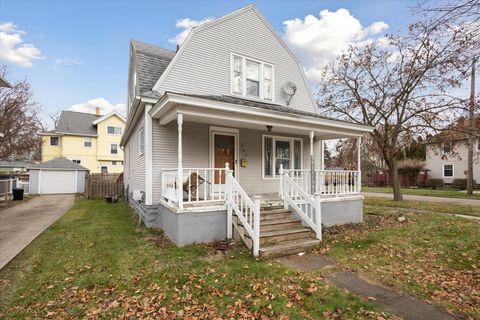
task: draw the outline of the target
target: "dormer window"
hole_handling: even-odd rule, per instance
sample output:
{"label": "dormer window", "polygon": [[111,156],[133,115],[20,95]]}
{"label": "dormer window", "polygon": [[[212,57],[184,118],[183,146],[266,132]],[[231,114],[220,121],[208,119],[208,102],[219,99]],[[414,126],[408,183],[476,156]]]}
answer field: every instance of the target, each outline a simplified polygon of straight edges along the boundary
{"label": "dormer window", "polygon": [[231,93],[237,95],[259,99],[273,101],[273,93],[274,69],[273,65],[254,59],[244,57],[236,54],[232,54],[231,67]]}

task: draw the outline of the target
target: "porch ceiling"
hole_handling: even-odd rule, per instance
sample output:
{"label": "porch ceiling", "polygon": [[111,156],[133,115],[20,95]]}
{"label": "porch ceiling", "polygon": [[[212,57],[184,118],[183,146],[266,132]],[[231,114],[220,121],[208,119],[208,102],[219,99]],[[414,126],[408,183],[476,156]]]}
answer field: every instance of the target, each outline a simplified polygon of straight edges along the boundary
{"label": "porch ceiling", "polygon": [[266,110],[243,105],[208,100],[190,96],[166,93],[162,98],[150,112],[152,118],[157,119],[161,125],[165,125],[177,119],[179,113],[183,114],[184,121],[203,123],[220,126],[252,129],[263,131],[267,131],[266,126],[273,126],[272,132],[307,135],[313,130],[316,137],[325,140],[360,136],[373,130],[371,127],[323,118],[273,110]]}

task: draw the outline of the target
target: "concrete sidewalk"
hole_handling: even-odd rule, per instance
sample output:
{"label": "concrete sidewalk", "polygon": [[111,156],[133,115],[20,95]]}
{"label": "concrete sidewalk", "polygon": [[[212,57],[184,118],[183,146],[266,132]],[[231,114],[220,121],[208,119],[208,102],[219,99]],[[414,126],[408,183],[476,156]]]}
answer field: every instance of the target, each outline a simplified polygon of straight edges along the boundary
{"label": "concrete sidewalk", "polygon": [[74,195],[42,195],[22,204],[0,211],[0,270],[29,244],[33,240],[73,206],[75,197]]}
{"label": "concrete sidewalk", "polygon": [[[470,205],[473,206],[480,206],[480,200],[470,199],[459,198],[437,197],[427,196],[407,195],[403,195],[404,200],[424,201],[429,202],[436,202],[450,204]],[[389,193],[363,192],[362,193],[363,196],[374,197],[379,197],[393,199],[393,195]]]}

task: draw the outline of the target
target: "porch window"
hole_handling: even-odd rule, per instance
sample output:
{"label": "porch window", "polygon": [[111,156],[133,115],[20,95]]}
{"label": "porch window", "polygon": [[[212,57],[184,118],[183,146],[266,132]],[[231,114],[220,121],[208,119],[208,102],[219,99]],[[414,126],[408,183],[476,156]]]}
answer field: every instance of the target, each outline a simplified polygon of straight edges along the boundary
{"label": "porch window", "polygon": [[302,140],[295,138],[271,136],[265,135],[263,143],[263,154],[264,158],[263,165],[263,170],[264,178],[273,178],[279,176],[280,166],[283,164],[284,169],[302,169]]}
{"label": "porch window", "polygon": [[444,164],[443,167],[443,177],[447,178],[449,177],[453,177],[454,175],[454,166],[451,164]]}
{"label": "porch window", "polygon": [[274,93],[274,66],[265,62],[254,59],[243,57],[239,55],[233,54],[231,56],[231,93],[265,100],[273,101]]}

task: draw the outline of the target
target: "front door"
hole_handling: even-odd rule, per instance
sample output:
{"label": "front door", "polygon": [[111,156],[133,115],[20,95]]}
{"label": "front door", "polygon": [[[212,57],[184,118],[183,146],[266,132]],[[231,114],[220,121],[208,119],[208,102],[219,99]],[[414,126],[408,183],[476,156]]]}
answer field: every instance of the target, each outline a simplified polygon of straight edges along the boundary
{"label": "front door", "polygon": [[[224,168],[226,163],[228,163],[231,170],[235,171],[235,135],[223,134],[214,133],[213,142],[213,162],[214,168]],[[225,184],[225,172],[223,171],[219,172],[215,170],[214,184]]]}

